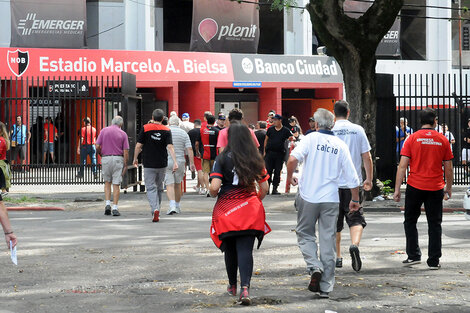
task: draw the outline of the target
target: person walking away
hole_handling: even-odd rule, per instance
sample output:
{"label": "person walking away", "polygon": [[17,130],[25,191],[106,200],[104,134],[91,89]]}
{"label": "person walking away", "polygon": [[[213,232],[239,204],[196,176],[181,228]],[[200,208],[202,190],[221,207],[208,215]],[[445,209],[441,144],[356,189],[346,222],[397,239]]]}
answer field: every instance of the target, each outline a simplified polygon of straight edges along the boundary
{"label": "person walking away", "polygon": [[179,122],[179,118],[176,116],[171,116],[169,119],[169,124],[175,156],[178,163],[177,170],[173,172],[173,160],[171,156],[168,156],[168,163],[165,175],[165,183],[167,191],[167,196],[169,200],[169,208],[166,215],[178,214],[181,213],[180,204],[182,193],[181,183],[184,178],[186,167],[185,153],[187,153],[190,165],[190,169],[193,173],[195,170],[194,161],[194,157],[190,139],[186,132],[178,126]]}
{"label": "person walking away", "polygon": [[274,195],[280,195],[278,188],[280,181],[280,177],[286,151],[285,150],[285,140],[293,140],[293,136],[289,129],[288,129],[282,125],[282,115],[276,114],[273,118],[273,127],[268,128],[264,144],[265,150],[265,154],[264,154],[267,171],[270,176],[268,183],[273,186],[271,194]]}
{"label": "person walking away", "polygon": [[[298,244],[307,265],[307,269],[310,275],[310,282],[308,286],[308,290],[319,293],[320,297],[327,298],[335,285],[335,238],[339,199],[338,190],[340,183],[351,189],[352,196],[349,205],[350,213],[359,210],[359,179],[353,164],[348,147],[343,141],[335,136],[331,130],[334,125],[334,117],[332,113],[324,109],[318,109],[314,114],[317,131],[305,137],[291,153],[287,166],[287,182],[293,185],[299,185],[299,192],[296,197],[294,204],[297,210],[297,225],[296,229]],[[299,162],[303,162],[303,171],[300,180],[292,176]],[[316,237],[316,225],[318,221],[319,252],[320,257],[318,257]]]}
{"label": "person walking away", "polygon": [[[346,143],[349,149],[354,166],[360,182],[362,182],[362,164],[364,164],[366,178],[363,184],[364,191],[370,191],[372,188],[373,164],[370,152],[371,148],[364,130],[361,126],[348,121],[350,113],[349,104],[343,100],[335,102],[334,109],[336,121],[332,130],[335,135]],[[344,182],[340,182],[339,195],[339,212],[337,224],[336,241],[336,251],[337,255],[336,262],[336,267],[342,267],[341,246],[341,232],[343,229],[345,219],[350,231],[351,244],[349,250],[351,256],[352,268],[358,273],[362,266],[362,262],[359,251],[359,246],[363,231],[367,224],[364,217],[362,206],[363,197],[361,187],[359,190],[361,206],[359,210],[353,212],[349,212],[349,205],[351,198],[351,193]]]}
{"label": "person walking away", "polygon": [[202,162],[201,157],[203,153],[203,145],[198,145],[199,150],[197,154],[196,147],[196,143],[200,137],[201,121],[199,118],[194,121],[194,128],[187,133],[190,139],[193,150],[195,168],[197,173],[197,184],[195,187],[196,192],[200,194],[205,194],[206,189],[204,184],[204,180],[202,168]]}
{"label": "person walking away", "polygon": [[[210,193],[212,197],[219,196],[213,210],[210,234],[215,245],[223,251],[229,283],[226,292],[235,297],[237,293],[237,269],[240,273],[240,292],[239,299],[243,305],[251,305],[251,299],[249,293],[251,278],[253,271],[253,250],[255,238],[258,238],[258,249],[264,236],[271,230],[265,221],[265,213],[262,201],[268,191],[267,176],[263,160],[251,138],[251,134],[246,126],[237,122],[231,124],[228,134],[228,144],[222,153],[218,155],[211,176]],[[255,189],[257,184],[260,190]]]}
{"label": "person walking away", "polygon": [[434,109],[426,108],[420,112],[421,129],[410,136],[405,143],[401,152],[401,157],[397,172],[395,185],[394,200],[399,203],[401,196],[400,188],[409,165],[409,168],[405,197],[404,226],[406,241],[406,248],[407,258],[402,263],[407,267],[421,262],[421,252],[418,241],[417,222],[421,212],[421,207],[423,203],[427,218],[429,239],[427,264],[429,269],[436,270],[440,268],[440,258],[442,254],[442,227],[443,199],[450,199],[452,194],[453,174],[452,156],[449,140],[434,129],[437,123],[437,114]]}
{"label": "person walking away", "polygon": [[47,152],[49,152],[51,159],[51,163],[54,163],[54,142],[57,138],[58,135],[57,128],[53,125],[51,117],[47,117],[46,122],[44,126],[44,145],[43,160],[43,164],[45,164],[47,155]]}
{"label": "person walking away", "polygon": [[190,117],[189,113],[183,113],[182,116],[182,120],[179,125],[179,127],[185,131],[187,133],[192,129],[194,128],[194,123],[190,122]]}
{"label": "person walking away", "polygon": [[[217,142],[217,148],[219,153],[221,153],[228,143],[228,129],[231,123],[233,122],[237,122],[242,123],[243,119],[243,113],[242,109],[234,108],[229,113],[228,119],[229,123],[228,127],[226,127],[219,132],[219,136]],[[259,147],[259,143],[254,133],[254,131],[250,129],[251,130],[249,130],[252,136],[252,138],[256,146]]]}
{"label": "person walking away", "polygon": [[196,157],[202,157],[199,153],[200,147],[204,148],[203,149],[202,160],[203,178],[206,192],[205,193],[208,197],[209,183],[209,175],[210,173],[217,155],[217,150],[216,146],[218,141],[219,132],[218,128],[214,126],[215,118],[212,114],[206,117],[207,124],[200,128],[200,134],[196,142]]}
{"label": "person walking away", "polygon": [[143,151],[144,180],[147,191],[147,196],[153,217],[152,222],[158,222],[160,212],[163,190],[163,183],[165,176],[166,168],[168,164],[168,153],[170,153],[173,163],[173,171],[177,170],[178,166],[172,142],[172,138],[170,129],[162,124],[164,113],[162,109],[155,109],[152,114],[153,123],[145,124],[138,136],[135,149],[133,162],[134,166],[138,167],[138,156]]}
{"label": "person walking away", "polygon": [[[127,134],[121,129],[123,125],[123,118],[120,116],[115,116],[112,121],[112,125],[102,129],[96,142],[96,151],[101,155],[102,171],[103,179],[105,183],[104,189],[105,195],[105,215],[121,216],[120,215],[118,204],[120,193],[120,185],[127,170],[127,166],[129,155],[129,143]],[[113,188],[113,202],[111,207],[111,184]]]}
{"label": "person walking away", "polygon": [[12,158],[11,160],[12,168],[15,168],[16,161],[19,156],[19,163],[21,166],[20,171],[25,171],[26,155],[26,146],[31,138],[31,133],[28,129],[27,126],[22,123],[22,118],[19,114],[16,118],[16,123],[14,124],[10,134],[11,134],[11,138]]}
{"label": "person walking away", "polygon": [[0,178],[0,182],[1,196],[5,197],[8,195],[8,191],[10,187],[11,183],[11,172],[10,167],[6,159],[7,155],[7,152],[10,148],[10,140],[6,129],[6,125],[2,122],[0,122]]}
{"label": "person walking away", "polygon": [[95,147],[96,139],[96,128],[91,125],[91,121],[89,117],[83,119],[84,126],[81,129],[79,141],[77,147],[77,154],[80,154],[80,167],[79,171],[76,176],[78,178],[83,178],[84,172],[84,167],[87,161],[87,156],[89,156],[92,164],[92,172],[95,180],[98,178],[96,164],[97,164],[96,157],[96,145]]}
{"label": "person walking away", "polygon": [[255,135],[257,139],[258,142],[261,143],[258,148],[259,151],[262,156],[264,155],[264,143],[266,136],[266,129],[267,123],[264,121],[258,121],[257,125],[258,129],[256,130],[255,131]]}

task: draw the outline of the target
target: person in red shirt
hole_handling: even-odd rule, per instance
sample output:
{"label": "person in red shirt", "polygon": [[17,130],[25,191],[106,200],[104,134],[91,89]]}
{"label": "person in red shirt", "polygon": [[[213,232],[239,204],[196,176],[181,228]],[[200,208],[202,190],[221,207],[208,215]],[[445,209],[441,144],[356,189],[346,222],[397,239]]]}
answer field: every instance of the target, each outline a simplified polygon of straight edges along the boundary
{"label": "person in red shirt", "polygon": [[196,156],[201,157],[199,153],[200,147],[203,147],[202,161],[203,179],[206,190],[206,195],[209,188],[209,176],[217,155],[217,144],[219,133],[219,129],[214,125],[215,121],[215,117],[212,115],[206,117],[207,122],[205,126],[200,128],[200,132],[199,136],[196,141],[195,145],[196,149]]}
{"label": "person in red shirt", "polygon": [[[0,223],[4,232],[6,244],[9,249],[11,244],[11,248],[15,247],[17,243],[17,238],[12,229],[8,216],[7,210],[4,204],[2,196],[4,195],[3,191],[0,197]],[[6,127],[4,123],[0,122],[0,160],[1,166],[0,175],[1,183],[5,185],[5,177],[3,171],[4,166],[8,166],[5,162],[6,158],[6,151],[9,149],[10,143],[8,136],[8,132],[6,131]]]}
{"label": "person in red shirt", "polygon": [[97,162],[96,157],[96,145],[95,147],[96,139],[96,129],[91,125],[91,121],[89,117],[83,118],[84,127],[82,127],[78,144],[77,148],[77,152],[80,156],[80,167],[79,171],[76,176],[78,178],[83,178],[84,171],[84,167],[87,161],[87,156],[89,156],[92,164],[92,171],[95,179],[98,178],[96,166]]}
{"label": "person in red shirt", "polygon": [[44,126],[44,147],[43,160],[43,164],[45,164],[48,151],[50,154],[52,164],[54,161],[54,140],[56,140],[58,136],[58,132],[56,127],[53,125],[52,118],[47,116],[46,121],[46,122]]}
{"label": "person in red shirt", "polygon": [[[402,262],[407,267],[421,262],[421,253],[418,242],[417,221],[421,213],[421,207],[423,202],[427,218],[429,241],[427,265],[431,269],[438,270],[440,266],[442,229],[441,229],[443,206],[442,201],[450,198],[452,194],[453,172],[452,161],[453,157],[448,139],[443,135],[435,130],[437,123],[437,112],[433,109],[427,108],[420,113],[421,129],[410,135],[405,142],[401,151],[401,157],[396,177],[394,200],[399,203],[401,196],[400,188],[408,166],[410,167],[405,196],[404,226],[406,238],[406,251],[408,258]],[[445,182],[443,178],[445,174]]]}

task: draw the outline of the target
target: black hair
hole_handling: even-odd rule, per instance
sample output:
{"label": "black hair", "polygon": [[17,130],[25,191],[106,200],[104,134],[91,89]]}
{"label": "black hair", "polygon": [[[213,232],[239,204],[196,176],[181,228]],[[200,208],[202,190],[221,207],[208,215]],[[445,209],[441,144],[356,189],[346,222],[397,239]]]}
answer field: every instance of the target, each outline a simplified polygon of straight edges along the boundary
{"label": "black hair", "polygon": [[345,118],[346,118],[349,111],[350,111],[349,106],[349,104],[344,100],[338,100],[340,101],[336,101],[334,105],[334,113],[336,117]]}
{"label": "black hair", "polygon": [[234,120],[241,121],[243,118],[243,111],[241,109],[235,108],[229,112],[229,114],[228,118],[230,122]]}
{"label": "black hair", "polygon": [[168,125],[168,117],[164,116],[161,122],[162,122],[162,125]]}
{"label": "black hair", "polygon": [[83,120],[84,123],[88,125],[89,123],[90,125],[91,121],[89,117],[85,117]]}
{"label": "black hair", "polygon": [[158,122],[162,122],[165,114],[164,115],[164,111],[160,109],[155,109],[152,113],[153,120]]}
{"label": "black hair", "polygon": [[434,125],[435,120],[437,116],[436,110],[435,110],[431,108],[425,108],[427,109],[423,109],[420,113],[420,121],[421,125]]}
{"label": "black hair", "polygon": [[198,126],[202,124],[201,120],[199,119],[195,119],[194,121],[194,125],[197,125]]}
{"label": "black hair", "polygon": [[215,119],[216,120],[214,115],[210,115],[206,117],[207,122],[209,125],[213,125],[215,123]]}

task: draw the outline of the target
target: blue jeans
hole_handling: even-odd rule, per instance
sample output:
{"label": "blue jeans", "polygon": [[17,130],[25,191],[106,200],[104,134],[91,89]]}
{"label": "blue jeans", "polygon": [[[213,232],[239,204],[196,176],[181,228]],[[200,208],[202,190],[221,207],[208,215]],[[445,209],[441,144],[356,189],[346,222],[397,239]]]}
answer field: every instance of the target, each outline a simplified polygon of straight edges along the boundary
{"label": "blue jeans", "polygon": [[97,171],[96,168],[97,161],[96,158],[96,149],[95,145],[82,145],[80,149],[80,167],[79,174],[83,174],[84,170],[84,166],[86,165],[87,160],[87,156],[90,156],[91,161],[92,165],[92,171],[95,175]]}

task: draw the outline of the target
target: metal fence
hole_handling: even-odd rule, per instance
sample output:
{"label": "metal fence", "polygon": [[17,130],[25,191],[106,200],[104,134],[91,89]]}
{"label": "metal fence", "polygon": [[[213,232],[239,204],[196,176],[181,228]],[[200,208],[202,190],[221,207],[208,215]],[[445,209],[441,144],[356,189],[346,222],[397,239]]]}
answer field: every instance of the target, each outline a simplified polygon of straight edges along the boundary
{"label": "metal fence", "polygon": [[[468,185],[470,181],[469,167],[462,162],[462,155],[463,141],[465,130],[469,127],[467,122],[470,117],[470,104],[468,84],[468,75],[463,75],[461,80],[458,75],[430,74],[416,74],[414,75],[396,75],[394,78],[394,92],[396,99],[396,138],[402,136],[404,131],[400,129],[403,124],[407,127],[410,132],[420,129],[419,116],[419,111],[427,107],[435,109],[438,113],[439,122],[436,130],[444,134],[450,141],[454,156],[453,164],[454,166],[454,184],[463,185]],[[398,157],[401,148],[401,143],[397,141],[395,150]]]}
{"label": "metal fence", "polygon": [[[101,174],[100,158],[93,149],[94,140],[101,129],[109,125],[113,116],[121,112],[121,81],[120,76],[114,77],[64,77],[18,78],[6,77],[0,79],[0,120],[4,122],[12,144],[11,149],[7,151],[7,159],[11,163],[12,174],[11,178],[12,184],[79,184],[102,183]],[[96,157],[96,167],[93,163],[92,157]]]}

